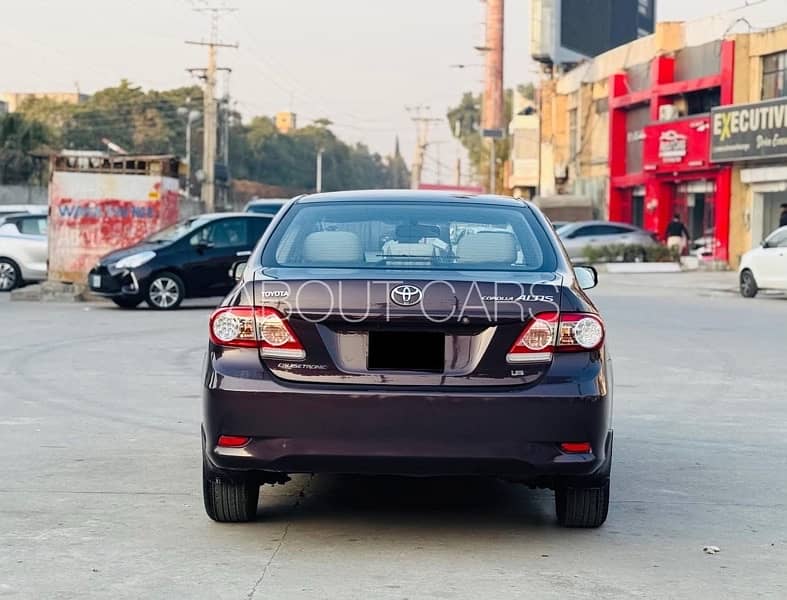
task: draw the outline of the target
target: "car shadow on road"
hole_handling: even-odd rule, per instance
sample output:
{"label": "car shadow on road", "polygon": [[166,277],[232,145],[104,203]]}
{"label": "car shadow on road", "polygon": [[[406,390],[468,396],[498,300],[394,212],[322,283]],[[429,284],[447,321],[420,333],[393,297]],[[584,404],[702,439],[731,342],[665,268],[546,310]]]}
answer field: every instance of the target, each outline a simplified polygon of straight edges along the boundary
{"label": "car shadow on road", "polygon": [[[394,524],[404,526],[439,522],[442,526],[464,528],[469,526],[497,528],[514,525],[555,526],[553,493],[548,490],[531,490],[527,486],[484,477],[448,477],[418,478],[382,476],[320,475],[312,477],[305,485],[303,496],[295,503],[291,495],[274,497],[265,493],[267,488],[263,485],[259,515],[264,521],[314,522],[324,520],[334,522],[338,520],[349,523],[375,521],[388,526]],[[302,485],[294,481],[287,486]]]}

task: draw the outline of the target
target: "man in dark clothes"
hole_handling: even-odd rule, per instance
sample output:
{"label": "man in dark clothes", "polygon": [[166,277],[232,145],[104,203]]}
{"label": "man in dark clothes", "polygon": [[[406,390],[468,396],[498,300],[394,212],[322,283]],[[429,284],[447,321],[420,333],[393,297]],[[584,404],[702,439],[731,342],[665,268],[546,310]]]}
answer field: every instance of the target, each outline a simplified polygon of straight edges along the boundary
{"label": "man in dark clothes", "polygon": [[669,224],[666,229],[665,236],[668,248],[675,248],[682,254],[685,246],[690,237],[688,230],[682,222],[679,215],[675,214],[672,221]]}
{"label": "man in dark clothes", "polygon": [[787,226],[787,204],[782,204],[781,206],[782,210],[779,221],[779,227]]}

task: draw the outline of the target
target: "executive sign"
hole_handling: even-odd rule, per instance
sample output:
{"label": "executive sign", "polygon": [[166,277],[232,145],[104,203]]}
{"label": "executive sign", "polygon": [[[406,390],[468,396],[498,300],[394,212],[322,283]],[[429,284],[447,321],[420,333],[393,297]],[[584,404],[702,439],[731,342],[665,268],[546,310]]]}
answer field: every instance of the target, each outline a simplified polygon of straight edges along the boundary
{"label": "executive sign", "polygon": [[753,104],[726,106],[713,109],[711,117],[711,161],[716,162],[726,162],[787,157],[787,97]]}

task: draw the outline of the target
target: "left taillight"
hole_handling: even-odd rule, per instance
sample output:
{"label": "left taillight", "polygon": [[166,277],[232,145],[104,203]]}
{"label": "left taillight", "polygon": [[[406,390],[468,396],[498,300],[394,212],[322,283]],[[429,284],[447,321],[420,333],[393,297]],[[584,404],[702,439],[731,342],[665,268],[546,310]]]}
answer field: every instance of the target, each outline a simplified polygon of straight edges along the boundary
{"label": "left taillight", "polygon": [[261,356],[265,358],[279,358],[298,360],[305,358],[305,350],[284,317],[274,309],[266,307],[250,307],[240,306],[218,308],[210,317],[209,328],[211,341],[217,345],[228,347],[259,348]]}
{"label": "left taillight", "polygon": [[545,312],[534,316],[527,324],[507,355],[507,362],[514,364],[546,362],[550,361],[555,352],[579,352],[596,350],[603,344],[605,333],[603,323],[598,316],[586,313],[566,312]]}

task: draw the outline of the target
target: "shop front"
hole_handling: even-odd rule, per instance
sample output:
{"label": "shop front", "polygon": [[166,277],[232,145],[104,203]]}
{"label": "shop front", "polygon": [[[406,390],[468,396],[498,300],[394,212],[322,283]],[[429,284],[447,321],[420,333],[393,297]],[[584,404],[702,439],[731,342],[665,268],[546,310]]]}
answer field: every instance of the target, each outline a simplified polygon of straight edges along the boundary
{"label": "shop front", "polygon": [[655,233],[663,240],[667,225],[676,213],[689,230],[692,240],[701,244],[706,258],[722,261],[728,261],[729,209],[731,171],[730,167],[711,164],[709,156],[710,142],[710,117],[705,114],[682,119],[658,122],[644,126],[641,133],[642,145],[641,173],[612,180],[616,188],[616,205],[610,207],[610,219],[632,223]]}
{"label": "shop front", "polygon": [[610,136],[608,161],[610,178],[609,199],[609,220],[634,223],[664,238],[666,229],[673,215],[677,214],[689,230],[692,240],[701,245],[701,257],[720,262],[729,262],[730,204],[732,169],[728,164],[715,164],[710,160],[711,107],[731,105],[733,93],[735,43],[731,40],[724,40],[701,50],[686,48],[670,56],[657,56],[649,64],[649,78],[627,71],[612,75],[609,82]]}
{"label": "shop front", "polygon": [[736,181],[740,182],[739,193],[733,196],[733,213],[742,215],[742,226],[732,235],[733,259],[760,243],[778,226],[782,205],[787,203],[787,97],[757,103],[720,107],[712,110],[711,159],[714,164],[732,166],[736,172]]}
{"label": "shop front", "polygon": [[712,165],[709,158],[710,140],[710,117],[702,115],[677,120],[655,123],[646,127],[645,132],[643,169],[646,175],[645,188],[646,207],[643,227],[656,232],[663,237],[667,225],[674,215],[678,215],[689,231],[691,239],[701,247],[701,253],[705,258],[721,261],[728,261],[729,211],[731,168]]}

